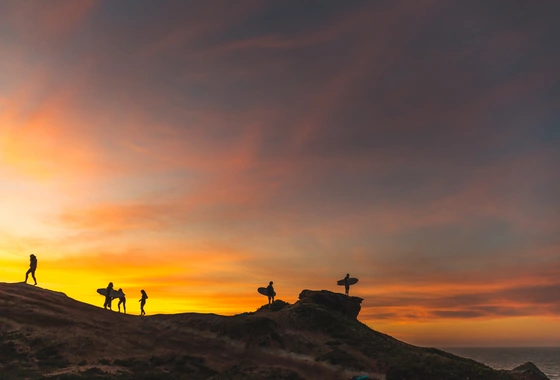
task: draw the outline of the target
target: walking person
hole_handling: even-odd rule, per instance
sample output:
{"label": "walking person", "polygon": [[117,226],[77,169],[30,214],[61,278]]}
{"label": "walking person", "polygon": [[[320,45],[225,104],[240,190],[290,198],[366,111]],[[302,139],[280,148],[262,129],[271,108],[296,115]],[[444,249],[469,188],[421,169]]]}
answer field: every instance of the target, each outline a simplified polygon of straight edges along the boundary
{"label": "walking person", "polygon": [[123,310],[126,315],[126,298],[124,293],[121,288],[117,291],[122,294],[119,297],[118,308],[119,314],[121,309],[121,303],[123,306]]}
{"label": "walking person", "polygon": [[271,280],[267,288],[267,292],[269,308],[271,307],[272,302],[274,302],[274,298],[276,294],[273,287],[273,283]]}
{"label": "walking person", "polygon": [[35,276],[35,272],[37,268],[37,259],[35,255],[31,253],[30,258],[30,267],[28,271],[26,273],[25,283],[27,283],[28,277],[30,273],[35,283],[33,284],[36,285],[37,285],[36,277]]}
{"label": "walking person", "polygon": [[141,314],[139,315],[144,316],[145,316],[146,312],[145,314],[144,308],[146,301],[148,298],[147,294],[146,294],[145,290],[141,290],[141,299],[138,301],[140,302]]}
{"label": "walking person", "polygon": [[112,306],[111,304],[113,299],[111,295],[112,295],[113,289],[113,284],[111,281],[108,285],[108,286],[106,289],[105,301],[104,305],[103,305],[106,310],[108,306],[110,311],[111,309],[112,311]]}

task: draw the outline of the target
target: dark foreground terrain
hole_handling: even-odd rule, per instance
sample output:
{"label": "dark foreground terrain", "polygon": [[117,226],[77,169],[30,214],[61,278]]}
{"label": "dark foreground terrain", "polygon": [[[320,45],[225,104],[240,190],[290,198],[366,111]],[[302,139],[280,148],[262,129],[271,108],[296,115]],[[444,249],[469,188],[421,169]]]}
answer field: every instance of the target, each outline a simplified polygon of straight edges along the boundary
{"label": "dark foreground terrain", "polygon": [[496,371],[480,363],[435,349],[415,347],[373,330],[357,320],[362,299],[324,291],[302,291],[299,301],[292,306],[277,300],[272,309],[264,307],[254,312],[231,317],[194,313],[140,317],[113,313],[94,306],[76,301],[63,294],[23,284],[0,284],[0,379],[132,379],[170,380],[175,379],[275,379],[279,380],[320,379],[349,379],[353,376],[367,376],[371,379],[402,380],[533,380],[548,379],[533,364],[527,363],[512,371]]}

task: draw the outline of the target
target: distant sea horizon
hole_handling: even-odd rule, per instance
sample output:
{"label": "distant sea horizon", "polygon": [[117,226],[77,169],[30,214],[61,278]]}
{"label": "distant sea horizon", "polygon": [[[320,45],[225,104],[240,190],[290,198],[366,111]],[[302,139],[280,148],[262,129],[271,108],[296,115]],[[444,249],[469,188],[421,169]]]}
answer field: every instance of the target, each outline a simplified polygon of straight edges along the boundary
{"label": "distant sea horizon", "polygon": [[527,362],[532,362],[544,373],[552,380],[560,380],[560,347],[552,347],[547,347],[438,347],[442,350],[458,356],[475,360],[495,369],[503,369],[510,370]]}

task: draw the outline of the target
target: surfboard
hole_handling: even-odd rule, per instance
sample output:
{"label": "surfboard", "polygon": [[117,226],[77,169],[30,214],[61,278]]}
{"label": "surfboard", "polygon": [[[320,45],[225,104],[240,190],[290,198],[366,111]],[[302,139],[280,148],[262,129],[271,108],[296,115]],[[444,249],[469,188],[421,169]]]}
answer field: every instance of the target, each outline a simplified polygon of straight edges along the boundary
{"label": "surfboard", "polygon": [[[358,281],[358,279],[356,278],[348,278],[348,285],[353,285],[357,283]],[[337,285],[339,285],[344,286],[345,284],[344,279],[337,281]]]}
{"label": "surfboard", "polygon": [[[268,288],[263,287],[259,287],[257,290],[261,295],[268,296],[267,289]],[[274,291],[273,296],[276,296],[276,292],[275,293]]]}
{"label": "surfboard", "polygon": [[[123,296],[125,295],[121,292],[117,292],[119,291],[112,290],[111,293],[111,297],[114,298],[119,298]],[[103,296],[106,296],[106,293],[107,289],[105,288],[99,288],[98,290],[97,288],[97,293]]]}

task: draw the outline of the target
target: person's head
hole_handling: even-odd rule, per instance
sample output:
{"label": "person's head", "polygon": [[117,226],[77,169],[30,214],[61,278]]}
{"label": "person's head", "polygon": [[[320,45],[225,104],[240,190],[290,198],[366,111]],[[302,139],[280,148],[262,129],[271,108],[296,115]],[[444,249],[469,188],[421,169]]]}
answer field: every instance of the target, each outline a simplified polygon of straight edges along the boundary
{"label": "person's head", "polygon": [[346,277],[349,277],[349,273],[347,273]]}
{"label": "person's head", "polygon": [[146,294],[145,290],[142,289],[141,292],[141,294],[145,295]]}
{"label": "person's head", "polygon": [[118,291],[121,292],[122,292],[122,288],[119,288]]}
{"label": "person's head", "polygon": [[33,253],[32,255],[31,253],[30,258],[35,258],[36,257]]}
{"label": "person's head", "polygon": [[273,281],[271,281],[270,280],[269,285],[273,285]]}
{"label": "person's head", "polygon": [[111,288],[113,287],[113,283],[111,281],[108,285],[108,287],[112,287]]}

